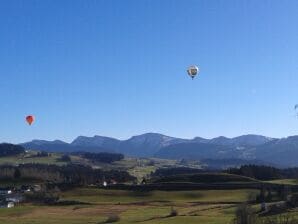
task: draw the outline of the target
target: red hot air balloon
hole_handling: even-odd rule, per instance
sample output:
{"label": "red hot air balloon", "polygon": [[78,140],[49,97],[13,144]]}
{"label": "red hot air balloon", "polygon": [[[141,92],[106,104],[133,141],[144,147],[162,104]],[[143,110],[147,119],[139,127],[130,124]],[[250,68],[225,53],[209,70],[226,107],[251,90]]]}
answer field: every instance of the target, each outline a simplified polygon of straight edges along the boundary
{"label": "red hot air balloon", "polygon": [[35,119],[33,115],[28,115],[26,118],[27,123],[30,125],[34,122],[34,118]]}

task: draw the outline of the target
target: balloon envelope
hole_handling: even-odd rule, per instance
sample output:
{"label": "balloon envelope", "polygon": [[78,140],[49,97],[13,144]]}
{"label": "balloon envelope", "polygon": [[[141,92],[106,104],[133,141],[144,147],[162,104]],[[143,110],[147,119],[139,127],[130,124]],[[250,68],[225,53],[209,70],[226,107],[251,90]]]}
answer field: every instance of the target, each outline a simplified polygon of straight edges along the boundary
{"label": "balloon envelope", "polygon": [[188,75],[193,79],[199,72],[199,68],[197,66],[193,65],[191,66],[189,66],[187,70]]}
{"label": "balloon envelope", "polygon": [[28,115],[26,118],[27,123],[30,125],[34,122],[35,119],[33,115]]}

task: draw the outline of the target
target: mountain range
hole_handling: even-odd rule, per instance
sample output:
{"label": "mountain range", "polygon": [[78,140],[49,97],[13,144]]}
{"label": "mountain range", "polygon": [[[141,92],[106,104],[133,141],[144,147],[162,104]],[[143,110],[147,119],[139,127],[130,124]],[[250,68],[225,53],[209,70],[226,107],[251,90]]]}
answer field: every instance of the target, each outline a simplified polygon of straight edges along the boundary
{"label": "mountain range", "polygon": [[109,152],[116,152],[131,156],[144,157],[154,157],[172,159],[233,159],[258,160],[283,166],[298,166],[298,136],[293,136],[279,139],[258,135],[244,135],[233,138],[229,138],[222,136],[216,138],[208,139],[197,137],[190,139],[177,138],[164,135],[157,133],[148,133],[140,135],[134,136],[126,140],[121,140],[114,138],[97,135],[93,137],[80,136],[75,139],[70,144],[59,140],[52,141],[36,140],[21,144],[27,149],[32,149],[56,152],[64,152],[83,151],[100,152],[104,151]]}

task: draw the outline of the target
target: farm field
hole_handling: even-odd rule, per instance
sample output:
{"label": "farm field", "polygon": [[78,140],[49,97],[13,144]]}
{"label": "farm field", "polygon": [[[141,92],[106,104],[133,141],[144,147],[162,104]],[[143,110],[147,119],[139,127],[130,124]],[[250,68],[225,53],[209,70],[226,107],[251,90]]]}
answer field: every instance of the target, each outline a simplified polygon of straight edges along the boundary
{"label": "farm field", "polygon": [[28,152],[29,155],[23,156],[25,155],[20,155],[8,157],[0,157],[0,165],[8,164],[11,165],[25,164],[30,163],[49,164],[62,165],[66,165],[66,163],[64,162],[59,161],[59,160],[61,157],[61,155],[57,153],[51,153],[49,156],[45,157],[30,157],[30,155]]}
{"label": "farm field", "polygon": [[[34,206],[29,204],[21,205],[13,209],[0,209],[0,223],[13,224],[30,224],[34,223],[53,224],[61,223],[72,224],[81,224],[85,223],[94,224],[104,223],[110,215],[118,215],[120,219],[117,223],[121,224],[136,223],[141,223],[148,224],[159,223],[163,224],[170,223],[186,223],[190,224],[195,223],[217,224],[224,223],[230,223],[234,216],[234,211],[237,204],[247,200],[252,195],[257,195],[257,190],[238,190],[174,191],[170,192],[161,191],[145,192],[134,192],[119,190],[105,190],[93,188],[81,188],[62,193],[61,200],[72,200],[89,203],[85,205],[57,206]],[[171,217],[170,213],[173,209],[177,211],[177,215]]]}
{"label": "farm field", "polygon": [[[152,158],[138,158],[126,157],[120,161],[116,161],[112,163],[94,162],[84,158],[78,155],[70,155],[71,162],[65,162],[60,160],[64,153],[51,153],[47,156],[41,157],[34,157],[37,153],[37,151],[30,151],[23,154],[7,157],[0,157],[0,165],[7,165],[34,164],[38,164],[57,165],[61,166],[71,163],[79,164],[93,167],[94,169],[111,170],[120,170],[129,172],[133,176],[137,178],[138,182],[141,182],[144,177],[147,177],[158,168],[163,168],[175,166],[179,166],[179,163],[175,160],[171,160]],[[186,167],[197,168],[202,167],[198,164],[190,164],[182,165]]]}
{"label": "farm field", "polygon": [[296,179],[276,179],[278,180],[274,180],[266,181],[267,183],[280,184],[294,185],[298,185],[298,180]]}

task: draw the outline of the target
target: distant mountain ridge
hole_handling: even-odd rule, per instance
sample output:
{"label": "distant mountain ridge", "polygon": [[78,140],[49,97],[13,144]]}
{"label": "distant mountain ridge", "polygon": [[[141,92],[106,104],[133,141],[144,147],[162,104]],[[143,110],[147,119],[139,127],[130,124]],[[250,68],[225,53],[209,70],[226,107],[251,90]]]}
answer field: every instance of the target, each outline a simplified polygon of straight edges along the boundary
{"label": "distant mountain ridge", "polygon": [[191,143],[199,143],[228,146],[249,145],[254,146],[265,143],[271,140],[271,138],[258,135],[245,135],[233,138],[219,137],[211,139],[207,139],[199,137],[196,137],[192,139],[185,139],[172,137],[157,133],[145,133],[145,134],[134,136],[126,140],[121,140],[114,138],[96,135],[92,137],[80,136],[73,140],[70,144],[59,140],[52,141],[38,140],[33,140],[33,141],[21,144],[27,148],[46,150],[63,151],[69,151],[86,150],[99,151],[103,150],[120,152],[128,155],[139,156],[153,156],[161,149],[169,146],[184,143],[186,144]]}
{"label": "distant mountain ridge", "polygon": [[25,149],[38,150],[39,150],[51,152],[71,152],[82,151],[99,152],[103,152],[107,151],[111,152],[115,152],[114,150],[110,149],[103,148],[99,146],[80,146],[74,145],[58,140],[51,141],[41,140],[33,140],[33,141],[25,143],[19,144],[22,145]]}
{"label": "distant mountain ridge", "polygon": [[[52,150],[57,152],[60,151],[86,151],[90,150],[95,151],[108,151],[119,152],[127,155],[136,156],[152,156],[161,148],[172,144],[176,144],[184,142],[191,141],[191,140],[176,138],[156,133],[145,133],[145,134],[134,136],[126,140],[119,140],[115,138],[108,137],[96,135],[92,137],[80,136],[75,139],[70,143],[63,142],[58,140],[52,141],[38,140],[34,140],[30,142],[22,143],[21,145],[28,149],[36,149],[49,151]],[[55,150],[55,146],[57,147]],[[65,148],[65,150],[62,149]]]}
{"label": "distant mountain ridge", "polygon": [[126,140],[121,140],[114,138],[96,135],[92,137],[80,136],[74,139],[70,144],[59,140],[52,141],[36,140],[21,144],[27,149],[33,149],[58,152],[85,151],[98,152],[116,152],[131,156],[144,157],[156,157],[172,159],[230,159],[259,160],[271,163],[276,163],[282,165],[298,165],[298,136],[292,136],[280,139],[272,138],[260,135],[245,135],[229,138],[222,136],[216,138],[208,139],[197,137],[190,139],[177,138],[157,133],[145,133],[145,134],[134,136]]}
{"label": "distant mountain ridge", "polygon": [[95,135],[94,137],[79,136],[70,143],[70,145],[75,146],[94,147],[98,147],[110,149],[115,149],[115,150],[119,148],[119,145],[121,141],[117,139],[108,137]]}
{"label": "distant mountain ridge", "polygon": [[209,140],[208,143],[210,143],[220,145],[224,145],[243,146],[255,146],[263,144],[273,140],[273,138],[270,138],[265,136],[259,135],[254,135],[250,134],[248,135],[244,135],[232,138],[229,138],[222,136],[215,138]]}

